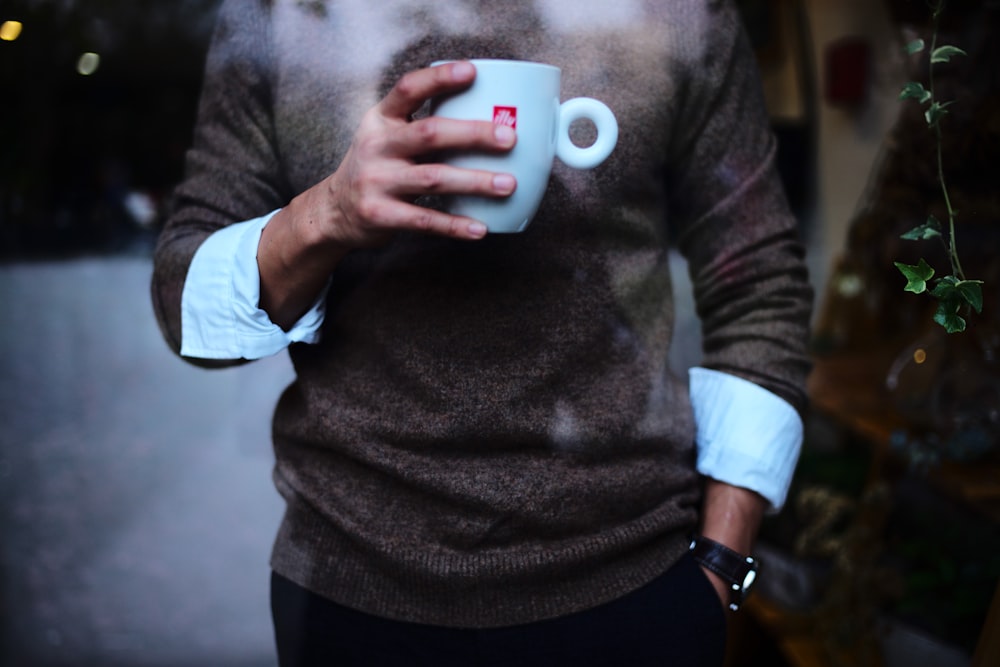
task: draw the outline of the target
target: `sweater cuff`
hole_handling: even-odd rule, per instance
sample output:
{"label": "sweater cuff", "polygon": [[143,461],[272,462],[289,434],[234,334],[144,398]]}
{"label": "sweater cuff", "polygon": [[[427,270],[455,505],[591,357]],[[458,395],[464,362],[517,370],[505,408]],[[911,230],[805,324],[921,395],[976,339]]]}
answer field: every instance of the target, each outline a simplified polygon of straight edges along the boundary
{"label": "sweater cuff", "polygon": [[692,368],[689,372],[691,397],[697,428],[697,469],[702,474],[722,482],[755,491],[769,501],[771,513],[780,510],[786,499],[803,441],[803,423],[797,411],[785,400],[758,385],[733,375],[703,368]]}
{"label": "sweater cuff", "polygon": [[182,298],[182,336],[181,355],[204,359],[257,359],[276,354],[295,342],[317,342],[324,315],[325,288],[309,311],[287,333],[272,322],[266,312],[259,308],[260,294],[260,276],[257,261],[257,250],[262,231],[277,210],[265,216],[227,226],[215,232],[204,241],[195,254],[186,277]]}

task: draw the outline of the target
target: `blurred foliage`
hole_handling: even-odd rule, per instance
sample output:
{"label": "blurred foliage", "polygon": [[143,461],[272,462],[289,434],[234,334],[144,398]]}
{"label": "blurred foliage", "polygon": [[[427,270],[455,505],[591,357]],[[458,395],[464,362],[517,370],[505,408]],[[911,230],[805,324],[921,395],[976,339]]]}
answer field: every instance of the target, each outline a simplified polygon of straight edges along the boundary
{"label": "blurred foliage", "polygon": [[[892,450],[873,456],[870,442],[817,414],[808,419],[806,441],[786,505],[780,513],[766,517],[760,539],[790,557],[807,573],[809,586],[789,588],[789,603],[805,614],[829,664],[856,667],[882,664],[881,645],[893,621],[971,655],[976,645],[1000,575],[1000,524],[944,492],[921,471],[914,470]],[[944,339],[955,339],[942,330],[935,332]]]}
{"label": "blurred foliage", "polygon": [[[952,218],[958,235],[963,273],[984,283],[959,285],[962,276],[952,271],[958,280],[945,282],[938,293],[947,307],[938,319],[960,326],[953,306],[964,301],[975,311],[981,305],[983,313],[970,319],[969,330],[999,323],[1000,263],[996,261],[1000,240],[1000,190],[996,186],[996,166],[1000,157],[1000,39],[1000,3],[986,0],[949,0],[937,26],[938,44],[907,55],[922,40],[926,46],[934,42],[933,7],[923,0],[896,0],[889,3],[899,43],[886,45],[901,54],[907,94],[916,96],[899,105],[898,116],[882,144],[867,187],[850,222],[845,248],[836,266],[815,327],[817,349],[831,353],[907,346],[931,327],[940,328],[933,322],[940,300],[899,294],[910,279],[904,279],[894,261],[915,267],[913,289],[937,290],[936,280],[950,272],[950,255],[939,234],[949,231]],[[930,100],[919,90],[931,91],[931,59],[940,46],[959,45],[966,54],[934,64],[934,97],[940,105],[931,118],[940,130],[940,141],[927,122]],[[945,114],[940,114],[942,104],[954,100]],[[942,175],[947,184],[948,202],[941,187]],[[938,270],[933,276],[919,262]],[[936,231],[932,216],[943,228]]]}
{"label": "blurred foliage", "polygon": [[960,259],[955,231],[957,212],[953,206],[945,176],[941,122],[954,100],[942,100],[938,98],[935,83],[935,70],[939,65],[946,64],[955,56],[968,56],[965,51],[955,46],[939,44],[940,19],[945,7],[945,0],[936,0],[932,13],[933,25],[929,49],[922,38],[913,39],[905,49],[910,56],[928,51],[928,86],[919,81],[907,82],[900,95],[900,99],[913,100],[926,107],[925,119],[935,138],[936,166],[937,176],[947,214],[946,224],[942,224],[933,214],[900,237],[906,240],[921,241],[935,238],[940,239],[947,255],[952,273],[934,280],[932,289],[930,282],[935,274],[935,270],[922,257],[917,265],[895,262],[896,266],[908,280],[904,290],[917,294],[928,293],[938,300],[938,307],[933,320],[951,333],[965,331],[967,324],[966,316],[972,311],[981,314],[983,306],[982,281],[967,279]]}
{"label": "blurred foliage", "polygon": [[[183,155],[190,140],[205,54],[219,0],[6,0],[0,7],[0,21],[17,20],[24,25],[18,40],[0,43],[0,125],[5,129],[0,154],[0,258],[10,258],[53,253],[119,249],[136,226],[122,207],[128,192],[146,192],[156,204],[180,177]],[[77,61],[86,52],[99,54],[99,67],[88,77],[77,72]]]}

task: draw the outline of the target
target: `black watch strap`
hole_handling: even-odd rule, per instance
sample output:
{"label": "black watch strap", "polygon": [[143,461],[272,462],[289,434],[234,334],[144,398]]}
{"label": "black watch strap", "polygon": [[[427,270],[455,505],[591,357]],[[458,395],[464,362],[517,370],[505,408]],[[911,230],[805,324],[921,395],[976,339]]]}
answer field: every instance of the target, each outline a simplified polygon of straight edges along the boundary
{"label": "black watch strap", "polygon": [[755,580],[758,569],[758,562],[754,557],[742,555],[715,541],[702,536],[695,536],[692,540],[689,548],[693,557],[697,562],[723,579],[730,587],[730,609],[737,610],[748,595]]}

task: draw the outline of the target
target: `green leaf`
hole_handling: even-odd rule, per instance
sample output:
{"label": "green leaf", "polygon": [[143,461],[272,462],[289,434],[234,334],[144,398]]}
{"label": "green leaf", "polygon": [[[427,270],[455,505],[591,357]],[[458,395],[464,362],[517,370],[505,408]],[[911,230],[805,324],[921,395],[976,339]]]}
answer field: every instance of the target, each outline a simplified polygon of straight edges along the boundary
{"label": "green leaf", "polygon": [[933,64],[949,62],[952,56],[961,55],[967,55],[967,53],[961,49],[954,46],[945,45],[935,49],[931,55],[931,63]]}
{"label": "green leaf", "polygon": [[952,301],[944,301],[939,304],[938,309],[934,316],[934,321],[943,327],[949,334],[963,332],[966,327],[966,320],[957,314],[959,305]]}
{"label": "green leaf", "polygon": [[932,94],[920,82],[908,82],[903,87],[899,96],[899,100],[914,99],[923,104],[931,100]]}
{"label": "green leaf", "polygon": [[894,262],[895,265],[906,278],[908,282],[903,290],[919,294],[923,293],[927,291],[927,282],[934,276],[934,269],[929,266],[924,259],[920,259],[918,265],[910,265],[899,262]]}
{"label": "green leaf", "polygon": [[971,306],[977,313],[981,313],[983,305],[982,285],[982,281],[976,280],[959,281],[956,286],[957,291],[962,295],[963,301]]}
{"label": "green leaf", "polygon": [[941,236],[942,226],[940,222],[931,214],[925,223],[915,227],[902,235],[901,238],[905,240],[925,240]]}
{"label": "green leaf", "polygon": [[952,275],[942,277],[938,280],[934,288],[930,293],[930,295],[942,301],[950,301],[961,302],[962,298],[957,289],[957,285],[959,282],[958,278]]}
{"label": "green leaf", "polygon": [[906,54],[913,55],[920,52],[924,50],[925,46],[924,40],[919,38],[909,42],[905,47]]}
{"label": "green leaf", "polygon": [[941,118],[945,116],[948,113],[946,108],[954,102],[950,101],[945,103],[937,102],[933,102],[925,112],[925,118],[928,125],[933,128],[937,125]]}
{"label": "green leaf", "polygon": [[973,280],[960,280],[951,274],[940,279],[930,294],[941,301],[933,320],[942,326],[950,333],[965,331],[967,321],[958,315],[963,306],[967,305],[972,307],[977,313],[981,313],[983,302],[981,285],[983,281]]}

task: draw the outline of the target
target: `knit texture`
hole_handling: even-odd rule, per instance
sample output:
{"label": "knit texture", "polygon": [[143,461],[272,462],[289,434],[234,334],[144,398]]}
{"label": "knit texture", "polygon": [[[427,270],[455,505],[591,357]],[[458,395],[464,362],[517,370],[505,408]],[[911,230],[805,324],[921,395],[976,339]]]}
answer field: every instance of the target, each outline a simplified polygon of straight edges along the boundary
{"label": "knit texture", "polygon": [[534,621],[594,606],[637,588],[666,570],[685,549],[685,536],[696,524],[702,488],[694,467],[694,423],[686,385],[667,368],[674,313],[667,250],[672,241],[688,259],[704,333],[704,365],[757,383],[802,409],[808,363],[804,349],[811,299],[797,232],[774,169],[774,149],[750,50],[731,2],[623,0],[572,1],[350,0],[323,2],[236,0],[224,3],[209,58],[193,149],[156,257],[152,296],[166,339],[178,349],[183,280],[197,246],[215,229],[277,209],[336,169],[362,116],[403,73],[437,60],[472,57],[535,60],[563,68],[563,99],[591,95],[612,107],[621,127],[618,147],[603,166],[579,172],[557,162],[539,212],[526,232],[467,243],[402,233],[382,249],[351,252],[334,273],[320,343],[289,349],[298,377],[282,396],[274,416],[275,483],[289,505],[271,561],[279,573],[342,604],[390,618],[455,626],[489,627]]}

